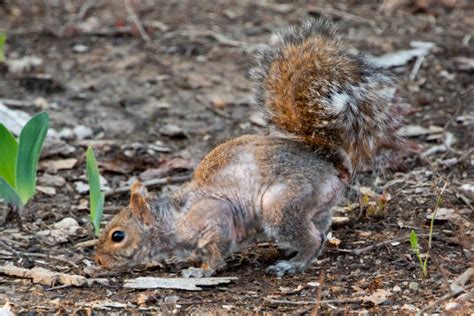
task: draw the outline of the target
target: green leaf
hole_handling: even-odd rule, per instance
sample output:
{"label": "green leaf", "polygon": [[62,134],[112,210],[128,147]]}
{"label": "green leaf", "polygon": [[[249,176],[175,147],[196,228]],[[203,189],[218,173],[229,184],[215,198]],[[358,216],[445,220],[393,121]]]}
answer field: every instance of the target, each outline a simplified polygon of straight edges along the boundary
{"label": "green leaf", "polygon": [[15,138],[6,127],[2,124],[0,124],[0,177],[3,177],[6,182],[15,190],[16,185],[15,181],[16,177],[15,175],[16,171],[17,156],[18,150],[18,144]]}
{"label": "green leaf", "polygon": [[4,51],[4,47],[6,42],[7,36],[8,35],[4,32],[0,32],[0,62],[3,62],[5,58]]}
{"label": "green leaf", "polygon": [[46,136],[49,125],[49,118],[47,112],[41,112],[30,119],[20,133],[16,169],[16,191],[23,204],[26,204],[31,197],[35,194],[37,167],[43,143]]}
{"label": "green leaf", "polygon": [[410,235],[410,239],[411,249],[414,250],[418,250],[418,242],[416,233],[412,228]]}
{"label": "green leaf", "polygon": [[8,203],[14,204],[18,206],[22,206],[22,203],[19,197],[15,191],[7,182],[4,178],[0,177],[0,198],[4,200],[7,204]]}
{"label": "green leaf", "polygon": [[87,173],[89,184],[90,206],[90,214],[91,220],[95,229],[95,233],[98,237],[100,230],[100,221],[103,213],[103,209],[105,197],[104,193],[100,189],[100,177],[96,159],[93,151],[91,147],[89,147],[86,153],[86,157]]}

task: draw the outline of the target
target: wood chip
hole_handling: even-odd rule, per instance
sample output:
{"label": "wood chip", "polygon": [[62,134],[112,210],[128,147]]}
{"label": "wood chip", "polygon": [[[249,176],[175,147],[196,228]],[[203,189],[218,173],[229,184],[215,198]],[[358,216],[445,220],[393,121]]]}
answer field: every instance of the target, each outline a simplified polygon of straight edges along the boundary
{"label": "wood chip", "polygon": [[0,272],[9,276],[14,276],[24,278],[28,278],[32,279],[33,283],[44,284],[42,285],[53,286],[58,284],[78,286],[83,286],[87,280],[84,276],[55,272],[39,267],[28,269],[17,267],[10,263],[6,265],[0,267]]}
{"label": "wood chip", "polygon": [[186,290],[193,291],[199,291],[204,289],[200,286],[210,286],[223,284],[227,284],[234,280],[239,279],[236,277],[220,277],[198,278],[170,278],[148,277],[141,277],[134,279],[125,279],[123,287],[127,288],[140,289],[153,289],[157,288],[176,289]]}
{"label": "wood chip", "polygon": [[374,304],[375,305],[379,305],[385,302],[390,295],[391,297],[392,293],[390,291],[382,289],[377,289],[375,292],[370,295],[366,296],[365,296],[361,299],[365,302],[370,302]]}
{"label": "wood chip", "polygon": [[50,173],[55,173],[60,170],[68,170],[73,168],[76,164],[78,160],[74,158],[70,158],[68,159],[50,160],[46,160],[40,161],[39,165],[39,169],[48,171]]}

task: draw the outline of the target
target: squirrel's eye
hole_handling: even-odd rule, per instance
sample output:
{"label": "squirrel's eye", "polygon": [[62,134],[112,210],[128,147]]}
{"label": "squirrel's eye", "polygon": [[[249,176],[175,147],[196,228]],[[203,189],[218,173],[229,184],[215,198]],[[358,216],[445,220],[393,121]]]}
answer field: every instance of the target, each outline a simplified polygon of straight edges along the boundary
{"label": "squirrel's eye", "polygon": [[126,235],[124,231],[118,230],[114,232],[113,233],[111,237],[112,241],[118,243],[124,240],[125,236]]}

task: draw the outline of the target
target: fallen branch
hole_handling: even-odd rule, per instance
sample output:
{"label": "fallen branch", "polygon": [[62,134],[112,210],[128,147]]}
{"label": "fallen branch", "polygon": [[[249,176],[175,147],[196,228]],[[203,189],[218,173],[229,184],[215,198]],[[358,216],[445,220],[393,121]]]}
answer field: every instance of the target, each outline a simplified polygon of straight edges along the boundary
{"label": "fallen branch", "polygon": [[[142,182],[143,185],[148,188],[162,186],[164,185],[180,183],[188,181],[192,178],[192,175],[188,174],[189,175],[185,175],[179,176],[154,179]],[[123,186],[125,187],[121,187],[114,189],[113,189],[105,193],[105,196],[111,196],[120,193],[129,192],[131,188],[131,186]]]}
{"label": "fallen branch", "polygon": [[65,285],[81,286],[87,283],[87,279],[83,276],[78,275],[74,275],[50,271],[46,269],[39,267],[28,269],[17,267],[10,263],[6,265],[0,267],[0,273],[6,274],[6,275],[19,277],[24,278],[32,278],[33,283],[37,283],[49,286],[53,286],[58,283]]}
{"label": "fallen branch", "polygon": [[168,278],[146,277],[141,277],[134,279],[128,279],[124,281],[124,288],[143,289],[153,289],[157,288],[174,289],[188,290],[193,291],[198,291],[202,290],[201,286],[210,286],[214,285],[227,284],[239,278],[235,277],[219,277],[197,278]]}
{"label": "fallen branch", "polygon": [[463,288],[459,288],[443,296],[430,304],[415,314],[417,315],[421,315],[440,305],[441,303],[450,299],[462,293],[463,292],[470,290],[474,288],[474,284],[472,284],[468,286]]}

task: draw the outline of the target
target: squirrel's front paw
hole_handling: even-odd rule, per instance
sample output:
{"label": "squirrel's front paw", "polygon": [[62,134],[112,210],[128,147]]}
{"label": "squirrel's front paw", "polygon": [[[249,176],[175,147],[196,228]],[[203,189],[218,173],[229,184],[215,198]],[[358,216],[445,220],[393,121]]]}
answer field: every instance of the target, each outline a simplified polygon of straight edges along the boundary
{"label": "squirrel's front paw", "polygon": [[293,274],[298,270],[294,263],[284,260],[282,260],[275,263],[275,264],[268,267],[267,266],[266,273],[274,275],[280,277],[285,275],[286,274]]}
{"label": "squirrel's front paw", "polygon": [[186,278],[198,278],[207,277],[211,276],[214,272],[215,271],[209,270],[208,270],[202,268],[190,267],[181,271],[181,275]]}

